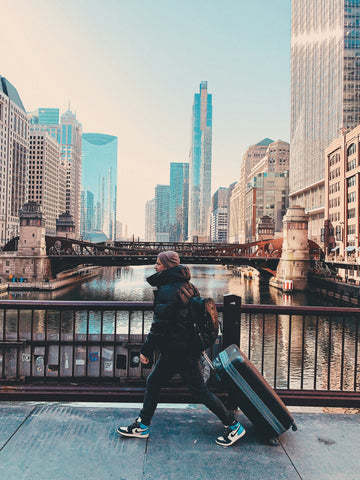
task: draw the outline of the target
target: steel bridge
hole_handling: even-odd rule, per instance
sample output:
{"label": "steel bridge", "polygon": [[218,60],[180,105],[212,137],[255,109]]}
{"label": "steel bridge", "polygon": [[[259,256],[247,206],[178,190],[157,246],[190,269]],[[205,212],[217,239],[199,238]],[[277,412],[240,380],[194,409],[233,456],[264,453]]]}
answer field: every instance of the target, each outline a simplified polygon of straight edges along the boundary
{"label": "steel bridge", "polygon": [[[189,264],[250,265],[262,272],[266,272],[270,275],[274,275],[282,252],[283,239],[273,239],[241,244],[207,243],[169,242],[116,242],[92,243],[65,237],[53,236],[46,236],[46,251],[51,263],[52,274],[55,275],[60,272],[81,265],[110,266],[145,265],[154,264],[158,253],[165,250],[177,251],[183,263]],[[310,254],[312,259],[319,259],[322,255],[322,250],[315,242],[308,240]],[[4,251],[16,251],[19,237],[15,237],[4,247]]]}

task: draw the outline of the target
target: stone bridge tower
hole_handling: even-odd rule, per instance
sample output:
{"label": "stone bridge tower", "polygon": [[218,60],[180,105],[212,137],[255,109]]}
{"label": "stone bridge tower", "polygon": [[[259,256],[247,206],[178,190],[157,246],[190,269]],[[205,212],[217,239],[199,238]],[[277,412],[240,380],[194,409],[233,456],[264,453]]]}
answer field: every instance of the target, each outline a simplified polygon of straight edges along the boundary
{"label": "stone bridge tower", "polygon": [[40,205],[34,202],[29,202],[20,209],[20,231],[17,254],[14,268],[16,277],[23,277],[28,279],[28,281],[42,281],[51,275],[50,263],[46,253],[45,230],[45,225],[41,207]]}
{"label": "stone bridge tower", "polygon": [[308,283],[308,273],[310,265],[310,255],[308,245],[308,216],[305,212],[304,208],[299,206],[293,206],[288,208],[287,212],[283,219],[283,238],[282,255],[277,270],[276,276],[270,280],[270,285],[283,289],[283,282],[288,281],[292,281],[294,290],[306,290]]}
{"label": "stone bridge tower", "polygon": [[20,209],[20,232],[18,246],[18,255],[22,256],[41,256],[46,255],[45,232],[45,226],[41,206],[34,202],[29,202]]}

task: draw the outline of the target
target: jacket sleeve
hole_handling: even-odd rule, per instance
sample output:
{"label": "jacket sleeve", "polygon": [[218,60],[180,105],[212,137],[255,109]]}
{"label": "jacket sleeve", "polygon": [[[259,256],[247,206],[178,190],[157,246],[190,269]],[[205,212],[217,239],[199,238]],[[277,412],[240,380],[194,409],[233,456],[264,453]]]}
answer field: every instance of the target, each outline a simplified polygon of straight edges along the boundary
{"label": "jacket sleeve", "polygon": [[150,358],[155,350],[161,349],[161,347],[166,340],[166,334],[170,324],[176,319],[177,301],[177,288],[170,286],[163,286],[165,287],[160,287],[156,295],[154,310],[154,316],[150,331],[140,351],[145,357]]}

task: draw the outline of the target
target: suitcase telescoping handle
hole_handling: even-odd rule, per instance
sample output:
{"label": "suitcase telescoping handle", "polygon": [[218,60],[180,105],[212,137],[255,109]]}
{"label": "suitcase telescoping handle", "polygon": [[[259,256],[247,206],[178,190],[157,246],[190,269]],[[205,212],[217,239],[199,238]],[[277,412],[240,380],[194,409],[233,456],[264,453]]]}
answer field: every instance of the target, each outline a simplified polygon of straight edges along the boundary
{"label": "suitcase telescoping handle", "polygon": [[205,351],[202,354],[202,356],[205,360],[209,366],[212,371],[215,370],[214,364]]}

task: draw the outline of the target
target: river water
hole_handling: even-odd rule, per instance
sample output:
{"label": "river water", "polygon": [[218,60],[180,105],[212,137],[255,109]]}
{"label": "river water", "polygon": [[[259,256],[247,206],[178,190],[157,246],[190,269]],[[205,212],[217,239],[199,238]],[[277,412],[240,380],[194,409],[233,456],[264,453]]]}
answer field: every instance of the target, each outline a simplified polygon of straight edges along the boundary
{"label": "river water", "polygon": [[[313,388],[315,380],[325,388],[329,382],[329,362],[333,371],[330,383],[333,389],[339,387],[339,366],[343,364],[345,369],[343,382],[345,387],[351,388],[354,382],[355,360],[360,344],[356,328],[356,319],[343,323],[342,318],[330,320],[324,318],[292,316],[291,321],[287,315],[268,315],[265,320],[262,315],[253,315],[250,319],[245,315],[241,323],[240,346],[248,354],[259,370],[263,368],[263,373],[269,381],[285,387],[289,377],[293,388],[298,388],[301,381],[306,388]],[[33,340],[45,340],[73,339],[82,340],[88,335],[97,342],[101,335],[124,336],[131,330],[131,335],[141,336],[141,332],[149,329],[152,319],[152,312],[146,312],[143,318],[140,311],[129,315],[126,311],[100,313],[79,311],[74,317],[72,312],[63,311],[61,319],[56,311],[49,311],[46,317],[44,312],[36,311],[33,319],[30,310],[21,312],[20,338],[30,338],[31,325],[33,325]],[[101,269],[98,276],[86,282],[49,293],[41,292],[11,292],[2,297],[11,299],[112,301],[153,301],[153,289],[145,280],[156,271],[153,266],[135,266],[105,268]],[[236,294],[242,298],[242,304],[305,305],[329,305],[326,299],[308,293],[298,292],[288,295],[255,279],[251,280],[233,275],[233,271],[222,266],[207,266],[191,265],[192,282],[198,287],[202,296],[214,298],[216,302],[222,303],[224,294]],[[61,357],[62,371],[66,372],[66,365],[73,356],[85,355],[83,347],[77,347],[75,352],[65,345],[60,353],[53,347],[54,365],[59,363]],[[8,339],[16,338],[17,312],[9,310],[6,316]],[[80,357],[76,360],[84,365],[85,359]],[[301,371],[303,362],[305,366],[303,379]],[[0,318],[0,333],[2,329],[2,318]],[[58,375],[56,370],[48,375]],[[264,354],[265,362],[261,365]]]}
{"label": "river water", "polygon": [[[26,299],[42,299],[104,301],[153,301],[153,288],[146,282],[146,278],[156,272],[153,266],[134,266],[132,267],[110,267],[101,269],[98,276],[86,282],[73,286],[57,290],[50,293],[44,292],[10,292],[9,298]],[[202,296],[214,298],[216,302],[222,302],[224,295],[229,293],[239,295],[242,299],[242,303],[259,304],[294,305],[329,305],[328,301],[309,292],[297,292],[285,295],[277,289],[255,279],[251,280],[233,275],[232,270],[221,266],[210,266],[190,265],[190,269],[193,283],[198,287]]]}

